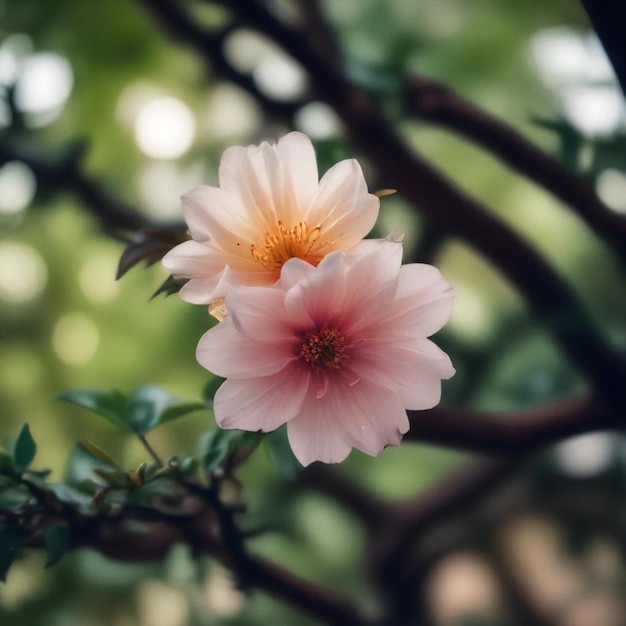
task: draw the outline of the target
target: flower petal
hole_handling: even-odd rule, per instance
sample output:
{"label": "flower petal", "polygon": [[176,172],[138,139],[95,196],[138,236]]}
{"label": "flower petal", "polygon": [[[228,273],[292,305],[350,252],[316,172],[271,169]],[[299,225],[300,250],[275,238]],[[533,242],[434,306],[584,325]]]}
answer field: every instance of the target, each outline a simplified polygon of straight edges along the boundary
{"label": "flower petal", "polygon": [[291,211],[296,213],[296,223],[303,220],[300,216],[302,212],[306,212],[318,188],[318,174],[316,158],[313,146],[309,138],[304,134],[297,132],[291,132],[280,139],[275,148],[283,170],[284,182],[290,188],[292,200],[297,211]]}
{"label": "flower petal", "polygon": [[279,372],[271,376],[242,379],[244,380],[229,379],[220,386],[214,398],[214,411],[217,424],[223,428],[236,428],[244,430],[268,432],[274,430],[294,417],[300,410],[307,392],[310,371],[296,362],[289,365]]}
{"label": "flower petal", "polygon": [[441,379],[451,378],[455,372],[448,355],[429,340],[423,339],[404,340],[400,345],[388,339],[366,339],[355,349],[350,359],[350,367],[358,377],[383,386],[399,394],[405,408],[416,410],[431,408],[439,402],[441,393]]}
{"label": "flower petal", "polygon": [[368,192],[361,168],[355,158],[339,162],[328,170],[319,183],[319,189],[310,211],[309,221],[320,227],[322,239],[329,241],[336,249],[347,249],[362,239],[373,228],[379,212],[379,199]]}
{"label": "flower petal", "polygon": [[282,289],[263,287],[244,287],[233,292],[227,297],[226,302],[230,314],[234,324],[240,333],[245,336],[260,341],[286,341],[291,343],[298,342],[293,326],[288,317],[285,308],[285,293]]}
{"label": "flower petal", "polygon": [[354,447],[370,455],[375,456],[381,453],[385,446],[399,444],[403,434],[409,430],[409,424],[405,409],[398,395],[390,390],[365,380],[361,380],[354,384],[335,384],[328,394],[335,408],[335,412],[339,419],[347,441]]}
{"label": "flower petal", "polygon": [[341,426],[340,417],[334,411],[327,395],[319,400],[312,388],[304,400],[300,410],[296,416],[287,423],[287,432],[290,445],[295,456],[302,465],[306,466],[315,461],[321,461],[327,463],[338,463],[344,460],[351,450],[351,446],[344,438]]}
{"label": "flower petal", "polygon": [[280,371],[289,363],[295,359],[291,345],[287,342],[267,342],[255,341],[243,336],[238,330],[231,319],[227,318],[205,333],[199,341],[196,352],[196,358],[201,365],[218,376],[234,378],[263,377]]}

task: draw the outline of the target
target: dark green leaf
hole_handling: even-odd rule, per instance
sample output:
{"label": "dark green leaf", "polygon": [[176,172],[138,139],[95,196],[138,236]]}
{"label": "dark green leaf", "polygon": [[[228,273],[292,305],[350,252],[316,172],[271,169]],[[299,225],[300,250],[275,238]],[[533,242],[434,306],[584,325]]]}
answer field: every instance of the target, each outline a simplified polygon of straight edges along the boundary
{"label": "dark green leaf", "polygon": [[90,410],[106,419],[115,426],[120,429],[126,431],[132,431],[131,426],[127,423],[126,416],[126,399],[125,395],[115,390],[84,389],[65,392],[58,395],[57,398],[70,403]]}
{"label": "dark green leaf", "polygon": [[158,478],[129,492],[125,499],[125,504],[140,505],[152,505],[156,497],[166,496],[172,493],[174,486],[172,480],[165,478]]}
{"label": "dark green leaf", "polygon": [[48,527],[45,534],[46,563],[44,567],[49,567],[58,563],[69,547],[69,533],[67,527],[61,524],[55,524]]}
{"label": "dark green leaf", "polygon": [[15,445],[13,457],[15,468],[18,473],[22,473],[30,464],[34,458],[36,453],[36,445],[30,433],[28,424],[24,424]]}
{"label": "dark green leaf", "polygon": [[181,403],[167,409],[162,413],[158,422],[159,425],[176,420],[189,414],[197,411],[206,410],[207,408],[204,404],[198,403]]}
{"label": "dark green leaf", "polygon": [[8,477],[12,479],[16,476],[15,468],[13,462],[11,455],[4,451],[0,451],[0,475]]}
{"label": "dark green leaf", "polygon": [[225,380],[225,378],[214,376],[208,381],[203,390],[203,399],[207,407],[212,410],[214,397],[218,389]]}
{"label": "dark green leaf", "polygon": [[73,486],[61,483],[57,484],[48,485],[48,489],[53,493],[59,501],[74,506],[78,506],[84,511],[90,508],[92,503],[92,499],[89,494]]}
{"label": "dark green leaf", "polygon": [[175,293],[178,293],[182,287],[187,281],[186,279],[178,279],[170,275],[152,295],[150,299],[151,300],[155,298],[161,294],[165,294],[166,297]]}
{"label": "dark green leaf", "polygon": [[24,507],[31,499],[31,495],[28,490],[21,486],[13,486],[6,488],[6,487],[0,490],[0,510],[16,511]]}
{"label": "dark green leaf", "polygon": [[80,443],[75,446],[70,455],[67,463],[66,476],[67,483],[76,484],[90,477],[95,468],[100,467],[113,467],[120,469],[107,463],[100,457],[93,454],[83,445]]}
{"label": "dark green leaf", "polygon": [[216,428],[204,435],[201,444],[201,452],[203,465],[207,471],[214,471],[226,460],[228,456],[239,450],[253,448],[261,441],[261,433],[244,431],[235,429],[228,430]]}
{"label": "dark green leaf", "polygon": [[13,525],[5,524],[0,525],[0,581],[5,582],[7,574],[19,550],[22,538],[19,528]]}
{"label": "dark green leaf", "polygon": [[271,460],[275,463],[282,474],[289,478],[295,478],[302,467],[293,454],[288,440],[286,426],[285,424],[278,429],[268,434],[265,438],[268,453]]}
{"label": "dark green leaf", "polygon": [[162,388],[155,385],[144,385],[134,390],[128,398],[127,405],[127,411],[128,421],[135,433],[142,436],[158,425],[163,414],[170,408],[180,404],[179,399],[175,396]]}

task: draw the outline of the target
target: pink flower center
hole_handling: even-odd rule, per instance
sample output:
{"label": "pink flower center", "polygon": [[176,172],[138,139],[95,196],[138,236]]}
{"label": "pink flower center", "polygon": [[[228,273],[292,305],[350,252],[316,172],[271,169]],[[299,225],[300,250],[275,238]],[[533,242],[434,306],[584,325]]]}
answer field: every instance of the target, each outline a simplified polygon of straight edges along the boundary
{"label": "pink flower center", "polygon": [[319,253],[329,242],[319,242],[320,227],[310,228],[306,222],[301,222],[290,229],[285,227],[282,221],[278,221],[275,229],[267,233],[262,247],[251,244],[251,253],[254,258],[269,270],[279,270],[285,262],[291,258],[299,258],[313,265],[317,266],[323,255]]}
{"label": "pink flower center", "polygon": [[347,360],[345,340],[343,334],[336,329],[324,329],[316,333],[310,333],[306,335],[300,354],[313,370],[323,367],[336,370],[341,368],[343,362]]}

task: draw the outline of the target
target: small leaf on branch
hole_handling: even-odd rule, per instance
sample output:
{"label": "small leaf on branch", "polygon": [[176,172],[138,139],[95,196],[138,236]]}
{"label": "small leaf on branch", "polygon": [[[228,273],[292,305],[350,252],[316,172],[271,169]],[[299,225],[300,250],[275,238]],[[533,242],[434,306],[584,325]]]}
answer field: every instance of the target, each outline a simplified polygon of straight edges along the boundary
{"label": "small leaf on branch", "polygon": [[17,526],[9,524],[2,524],[0,527],[0,581],[5,583],[7,574],[20,548],[22,538],[20,530]]}
{"label": "small leaf on branch", "polygon": [[161,294],[165,294],[166,297],[174,294],[179,292],[181,288],[187,281],[186,279],[180,279],[169,276],[151,296],[149,300],[152,300]]}
{"label": "small leaf on branch", "polygon": [[123,472],[111,469],[100,467],[93,470],[96,475],[100,477],[110,486],[116,488],[126,488],[132,485],[128,475]]}
{"label": "small leaf on branch", "polygon": [[229,456],[239,451],[246,450],[252,450],[260,443],[262,435],[260,433],[244,431],[235,429],[227,430],[215,428],[204,435],[201,444],[202,463],[207,472],[212,472],[222,465]]}
{"label": "small leaf on branch", "polygon": [[10,479],[15,479],[16,475],[15,469],[11,455],[6,452],[3,449],[0,453],[0,476],[6,477]]}
{"label": "small leaf on branch", "polygon": [[70,543],[68,530],[66,526],[61,524],[55,524],[48,527],[45,533],[46,562],[45,567],[49,567],[58,563],[69,547]]}
{"label": "small leaf on branch", "polygon": [[21,474],[30,464],[34,458],[36,453],[36,445],[30,433],[28,424],[24,424],[15,444],[13,459],[16,471]]}
{"label": "small leaf on branch", "polygon": [[218,376],[214,376],[205,384],[203,391],[203,397],[206,407],[212,410],[213,408],[213,403],[215,394],[221,385],[226,379]]}
{"label": "small leaf on branch", "polygon": [[126,396],[117,390],[110,390],[84,389],[64,392],[58,395],[57,398],[67,402],[87,409],[103,417],[119,429],[125,431],[132,431],[131,427],[126,420]]}
{"label": "small leaf on branch", "polygon": [[161,423],[172,421],[197,410],[204,409],[204,405],[193,403],[183,403],[177,397],[165,390],[155,385],[144,385],[133,391],[128,398],[127,407],[127,419],[133,431],[138,435],[142,436]]}
{"label": "small leaf on branch", "polygon": [[287,478],[295,478],[302,467],[295,457],[292,451],[288,440],[286,426],[283,426],[265,436],[265,441],[266,449],[270,458],[277,466],[280,472]]}
{"label": "small leaf on branch", "polygon": [[187,239],[187,235],[184,231],[172,230],[142,229],[134,234],[133,239],[123,252],[118,264],[118,268],[116,278],[119,279],[124,275],[133,267],[144,260],[150,265],[157,262],[170,250]]}

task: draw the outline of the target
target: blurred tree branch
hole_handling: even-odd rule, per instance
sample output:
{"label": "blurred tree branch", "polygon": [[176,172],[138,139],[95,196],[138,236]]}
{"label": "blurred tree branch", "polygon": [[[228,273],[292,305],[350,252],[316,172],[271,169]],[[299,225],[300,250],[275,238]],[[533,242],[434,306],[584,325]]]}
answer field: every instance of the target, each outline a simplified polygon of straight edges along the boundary
{"label": "blurred tree branch", "polygon": [[568,172],[553,159],[504,122],[492,116],[458,95],[447,85],[423,76],[410,75],[406,80],[406,106],[410,113],[435,124],[441,125],[464,136],[492,153],[511,167],[548,191],[575,211],[599,237],[607,243],[622,262],[626,262],[626,219],[604,205],[595,193],[589,181]]}
{"label": "blurred tree branch", "polygon": [[98,220],[105,230],[111,231],[120,229],[137,230],[150,224],[148,218],[129,205],[109,195],[103,184],[81,172],[76,158],[66,158],[58,161],[54,161],[21,149],[4,142],[0,144],[0,166],[10,161],[20,161],[26,164],[32,170],[40,185],[58,191],[68,191],[75,195]]}
{"label": "blurred tree branch", "polygon": [[625,428],[626,420],[622,412],[604,404],[601,399],[590,396],[584,396],[515,412],[484,412],[452,409],[440,406],[426,411],[408,411],[411,427],[403,440],[436,444],[472,452],[506,456],[519,456],[534,452],[566,438],[589,432]]}

